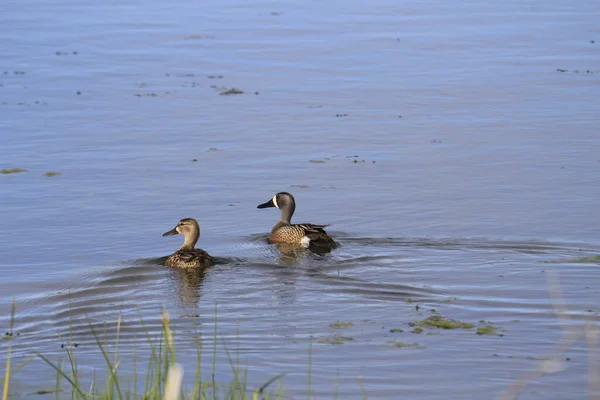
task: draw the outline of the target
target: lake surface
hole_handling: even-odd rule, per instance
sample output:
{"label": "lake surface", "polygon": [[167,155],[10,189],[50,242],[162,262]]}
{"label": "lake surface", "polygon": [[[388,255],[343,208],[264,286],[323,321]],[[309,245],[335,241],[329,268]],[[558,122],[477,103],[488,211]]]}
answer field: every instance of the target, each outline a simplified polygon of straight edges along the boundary
{"label": "lake surface", "polygon": [[[0,31],[0,168],[27,168],[23,173],[0,174],[2,220],[0,256],[0,329],[9,331],[11,300],[18,302],[12,358],[18,362],[39,351],[56,362],[64,357],[70,329],[79,345],[75,351],[84,375],[106,369],[88,324],[113,336],[120,315],[121,374],[132,375],[131,356],[143,352],[147,342],[140,315],[151,334],[159,335],[161,311],[169,310],[187,385],[193,383],[197,338],[201,336],[209,374],[217,312],[217,379],[226,383],[233,377],[225,349],[232,351],[248,371],[248,385],[255,388],[279,373],[289,398],[307,398],[309,376],[312,398],[362,398],[381,399],[514,398],[512,387],[537,367],[549,371],[519,392],[522,399],[570,399],[600,396],[593,374],[600,347],[583,337],[584,325],[599,327],[600,200],[600,8],[592,1],[528,3],[416,2],[210,2],[63,2],[5,3]],[[294,222],[330,223],[328,231],[342,246],[326,256],[287,257],[265,241],[279,211],[255,209],[279,191],[293,192],[297,205]],[[220,259],[206,274],[189,276],[162,266],[160,260],[181,246],[181,236],[162,238],[183,217],[197,218],[203,231],[198,245]],[[38,359],[12,377],[10,392],[19,396],[55,387],[55,371]],[[474,328],[445,330],[425,327],[420,334],[409,324],[435,315],[474,324]],[[500,335],[476,335],[476,328],[492,324]],[[4,365],[8,340],[1,340],[0,359]],[[245,93],[223,95],[233,87]]]}

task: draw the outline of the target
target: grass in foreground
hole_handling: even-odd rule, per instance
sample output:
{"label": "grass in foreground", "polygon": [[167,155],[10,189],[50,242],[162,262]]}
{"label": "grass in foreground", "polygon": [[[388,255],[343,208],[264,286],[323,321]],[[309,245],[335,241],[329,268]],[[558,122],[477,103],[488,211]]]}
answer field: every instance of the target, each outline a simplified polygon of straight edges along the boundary
{"label": "grass in foreground", "polygon": [[[215,400],[223,398],[233,400],[283,399],[285,395],[280,381],[273,392],[264,392],[267,388],[280,379],[284,374],[276,375],[257,388],[249,388],[247,381],[247,371],[234,362],[227,349],[225,349],[232,370],[233,378],[229,383],[218,383],[215,376],[216,344],[216,313],[212,371],[211,379],[203,379],[201,368],[201,342],[196,342],[197,360],[195,369],[186,373],[196,373],[193,388],[182,388],[183,368],[176,360],[176,350],[174,338],[170,325],[170,316],[168,312],[162,312],[162,331],[158,341],[153,340],[140,316],[150,348],[150,355],[144,375],[143,386],[138,380],[135,353],[133,359],[133,381],[124,381],[119,375],[119,337],[121,322],[120,317],[117,323],[116,341],[113,352],[109,351],[107,344],[102,342],[99,334],[89,322],[89,327],[98,348],[104,359],[106,380],[102,383],[95,378],[84,383],[74,351],[77,346],[70,337],[68,345],[63,346],[67,356],[64,362],[57,363],[42,354],[36,354],[11,371],[11,355],[12,339],[8,345],[8,349],[3,388],[2,400],[6,400],[10,395],[8,391],[11,376],[36,357],[42,360],[56,372],[56,384],[54,390],[37,391],[33,394],[48,394],[55,393],[56,398],[118,400],[128,399],[161,400],[191,399],[198,400],[210,399]],[[13,300],[11,324],[11,334],[13,331],[16,306]]]}

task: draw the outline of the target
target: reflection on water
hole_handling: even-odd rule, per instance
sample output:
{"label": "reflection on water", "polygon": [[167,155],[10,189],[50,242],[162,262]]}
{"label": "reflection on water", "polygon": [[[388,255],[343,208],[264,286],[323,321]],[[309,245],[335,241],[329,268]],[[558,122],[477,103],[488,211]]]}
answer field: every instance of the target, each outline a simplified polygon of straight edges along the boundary
{"label": "reflection on water", "polygon": [[207,271],[203,268],[195,269],[171,268],[169,270],[169,279],[175,288],[177,302],[178,306],[185,308],[194,308],[197,304],[201,296],[201,292],[203,284]]}

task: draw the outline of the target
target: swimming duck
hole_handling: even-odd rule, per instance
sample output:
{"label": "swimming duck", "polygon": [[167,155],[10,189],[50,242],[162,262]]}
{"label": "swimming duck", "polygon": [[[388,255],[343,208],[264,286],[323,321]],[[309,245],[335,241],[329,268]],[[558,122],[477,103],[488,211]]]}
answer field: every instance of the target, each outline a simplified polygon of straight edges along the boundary
{"label": "swimming duck", "polygon": [[192,218],[184,218],[179,222],[175,228],[163,234],[163,237],[179,234],[184,235],[184,242],[180,249],[166,259],[165,265],[170,267],[183,268],[203,268],[210,267],[213,263],[212,257],[204,250],[194,248],[200,236],[200,228],[198,222]]}
{"label": "swimming duck", "polygon": [[272,199],[267,202],[257,206],[259,209],[271,207],[278,207],[281,211],[281,218],[274,226],[269,237],[269,242],[274,243],[284,243],[299,244],[305,247],[313,247],[333,249],[338,245],[327,233],[324,229],[327,225],[320,225],[307,223],[299,224],[291,224],[291,218],[295,210],[295,201],[293,195],[287,192],[278,192]]}

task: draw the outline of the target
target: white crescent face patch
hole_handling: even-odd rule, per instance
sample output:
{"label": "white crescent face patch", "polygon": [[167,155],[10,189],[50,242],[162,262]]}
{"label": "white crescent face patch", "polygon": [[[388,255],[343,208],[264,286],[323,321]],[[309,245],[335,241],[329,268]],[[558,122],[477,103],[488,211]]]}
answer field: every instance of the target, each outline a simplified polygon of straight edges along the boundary
{"label": "white crescent face patch", "polygon": [[276,199],[277,195],[276,195],[274,196],[273,196],[272,200],[274,204],[278,209],[279,207]]}

